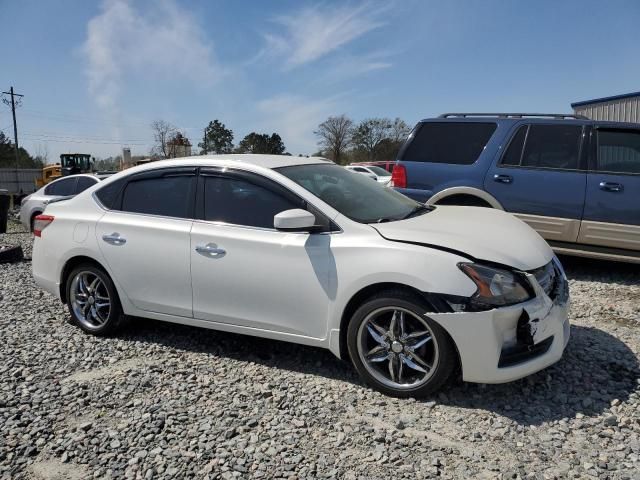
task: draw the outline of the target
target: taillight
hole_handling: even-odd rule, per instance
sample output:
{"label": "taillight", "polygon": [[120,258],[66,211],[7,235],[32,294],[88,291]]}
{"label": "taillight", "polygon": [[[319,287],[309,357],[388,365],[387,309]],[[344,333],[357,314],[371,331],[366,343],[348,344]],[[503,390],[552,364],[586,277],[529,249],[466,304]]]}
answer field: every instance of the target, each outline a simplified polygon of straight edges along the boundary
{"label": "taillight", "polygon": [[54,221],[54,216],[46,215],[39,215],[35,217],[33,227],[33,232],[36,237],[41,237],[42,231]]}
{"label": "taillight", "polygon": [[392,177],[391,182],[393,187],[400,188],[407,188],[407,177],[406,170],[405,166],[399,164],[395,164],[393,168],[392,173]]}

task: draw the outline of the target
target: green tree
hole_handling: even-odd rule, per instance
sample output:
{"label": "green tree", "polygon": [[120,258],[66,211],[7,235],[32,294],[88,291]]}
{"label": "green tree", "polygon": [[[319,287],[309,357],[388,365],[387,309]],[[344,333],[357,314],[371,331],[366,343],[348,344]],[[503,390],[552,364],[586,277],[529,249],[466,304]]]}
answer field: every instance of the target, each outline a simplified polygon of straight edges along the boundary
{"label": "green tree", "polygon": [[[14,146],[13,142],[2,132],[0,130],[0,168],[16,168],[16,164]],[[18,153],[18,168],[42,168],[43,164],[42,160],[31,156],[25,148],[19,146]]]}
{"label": "green tree", "polygon": [[226,128],[226,126],[217,119],[209,123],[205,130],[202,142],[198,144],[202,154],[214,153],[219,154],[223,154],[230,153],[233,148],[233,143],[234,135],[232,130]]}
{"label": "green tree", "polygon": [[360,150],[365,153],[368,161],[376,160],[377,154],[382,144],[390,138],[392,123],[389,119],[383,118],[366,119],[361,122],[353,129],[352,136],[352,142],[355,148]]}
{"label": "green tree", "polygon": [[260,134],[255,132],[251,132],[242,139],[236,150],[239,153],[268,154],[285,154],[286,148],[280,136],[276,132],[270,135],[266,134]]}

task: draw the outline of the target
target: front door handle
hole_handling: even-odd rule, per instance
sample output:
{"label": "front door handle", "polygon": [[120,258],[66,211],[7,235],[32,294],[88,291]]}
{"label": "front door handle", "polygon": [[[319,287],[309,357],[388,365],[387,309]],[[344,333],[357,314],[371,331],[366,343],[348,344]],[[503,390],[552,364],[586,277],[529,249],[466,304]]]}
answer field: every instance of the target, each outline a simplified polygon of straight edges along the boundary
{"label": "front door handle", "polygon": [[612,192],[622,192],[624,189],[623,185],[619,183],[613,182],[606,182],[604,181],[599,183],[599,188],[602,190]]}
{"label": "front door handle", "polygon": [[126,239],[116,232],[113,232],[115,233],[103,235],[102,238],[104,242],[114,245],[122,245],[126,243]]}
{"label": "front door handle", "polygon": [[509,175],[499,174],[495,174],[493,178],[494,178],[494,181],[507,184],[512,183],[513,179],[513,177]]}
{"label": "front door handle", "polygon": [[207,243],[209,244],[202,246],[202,245],[194,247],[197,252],[205,256],[214,257],[220,256],[224,256],[227,252],[223,248],[219,248],[216,244],[212,243]]}

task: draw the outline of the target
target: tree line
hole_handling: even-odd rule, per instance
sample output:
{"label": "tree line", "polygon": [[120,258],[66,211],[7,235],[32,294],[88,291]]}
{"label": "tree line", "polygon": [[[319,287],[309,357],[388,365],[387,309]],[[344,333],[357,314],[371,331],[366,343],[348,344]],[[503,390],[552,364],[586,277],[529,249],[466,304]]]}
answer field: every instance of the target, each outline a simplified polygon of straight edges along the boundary
{"label": "tree line", "polygon": [[[329,116],[314,132],[320,148],[314,155],[326,157],[340,164],[347,164],[353,162],[385,160],[395,160],[398,152],[411,130],[408,124],[400,118],[369,118],[356,123],[343,114],[338,116]],[[270,134],[253,132],[248,134],[235,146],[234,141],[234,132],[216,118],[205,127],[202,139],[198,144],[200,154],[252,153],[257,154],[288,154],[282,138],[275,132]],[[191,149],[192,144],[184,132],[167,122],[159,120],[152,123],[155,144],[151,152],[152,158],[172,158],[183,155],[185,145]]]}
{"label": "tree line", "polygon": [[[202,140],[198,145],[201,155],[212,154],[246,153],[261,154],[287,154],[285,145],[279,134],[275,133],[270,134],[253,132],[246,135],[236,146],[233,142],[234,138],[234,132],[216,118],[205,127]],[[156,120],[151,125],[155,143],[150,155],[155,158],[174,158],[184,152],[184,147],[192,147],[191,143],[184,133],[174,126],[162,120]]]}
{"label": "tree line", "polygon": [[[15,150],[14,145],[10,138],[0,131],[0,168],[16,168]],[[23,147],[18,147],[18,168],[42,168],[48,158],[46,153],[33,156]]]}
{"label": "tree line", "polygon": [[385,118],[367,118],[356,124],[345,114],[337,116],[331,116],[319,125],[314,133],[318,139],[318,144],[321,149],[321,154],[340,164],[347,164],[353,162],[385,160],[386,161],[394,161],[398,152],[411,130],[408,124],[400,118],[391,119]]}

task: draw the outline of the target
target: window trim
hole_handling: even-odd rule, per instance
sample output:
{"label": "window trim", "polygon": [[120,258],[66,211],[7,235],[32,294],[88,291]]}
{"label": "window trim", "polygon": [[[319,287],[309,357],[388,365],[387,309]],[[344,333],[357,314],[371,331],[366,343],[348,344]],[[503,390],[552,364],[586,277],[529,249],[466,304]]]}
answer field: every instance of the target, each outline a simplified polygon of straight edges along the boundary
{"label": "window trim", "polygon": [[[497,164],[497,168],[513,168],[527,170],[536,170],[575,173],[587,173],[589,170],[589,166],[586,161],[585,148],[585,143],[587,138],[585,126],[572,124],[571,125],[581,127],[580,142],[578,152],[578,169],[524,166],[522,163],[530,131],[530,127],[534,125],[551,126],[555,126],[555,124],[547,123],[528,123],[520,125],[510,137],[507,146],[503,151]],[[527,128],[520,155],[520,160],[519,165],[503,164],[507,152],[512,142],[515,138],[520,129]]]}
{"label": "window trim", "polygon": [[[198,222],[213,225],[233,227],[263,231],[277,232],[284,234],[301,234],[310,235],[312,232],[283,232],[275,228],[261,227],[218,221],[206,220],[204,217],[204,202],[205,198],[204,191],[205,177],[210,176],[226,178],[236,178],[243,181],[254,184],[271,192],[281,196],[294,198],[302,204],[299,208],[307,210],[316,215],[321,215],[329,226],[327,230],[313,232],[313,234],[325,234],[342,233],[342,228],[332,220],[317,207],[290,189],[274,179],[268,177],[256,172],[240,169],[218,166],[208,166],[200,168],[198,182],[196,189],[195,211],[194,220]],[[274,185],[284,193],[284,195],[273,188]],[[314,211],[309,211],[310,206]]]}
{"label": "window trim", "polygon": [[592,134],[595,133],[594,147],[591,152],[592,158],[589,167],[589,173],[610,175],[629,176],[640,176],[640,173],[626,172],[617,172],[598,169],[599,161],[600,140],[599,135],[599,130],[605,130],[619,132],[633,132],[640,136],[640,129],[627,128],[621,127],[612,127],[603,125],[601,126],[597,126],[592,129]]}

